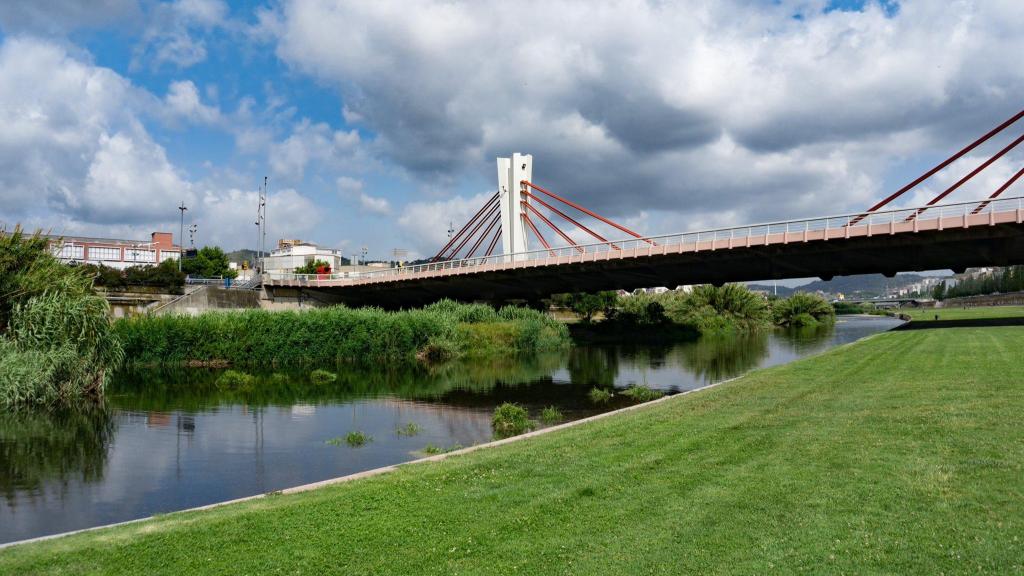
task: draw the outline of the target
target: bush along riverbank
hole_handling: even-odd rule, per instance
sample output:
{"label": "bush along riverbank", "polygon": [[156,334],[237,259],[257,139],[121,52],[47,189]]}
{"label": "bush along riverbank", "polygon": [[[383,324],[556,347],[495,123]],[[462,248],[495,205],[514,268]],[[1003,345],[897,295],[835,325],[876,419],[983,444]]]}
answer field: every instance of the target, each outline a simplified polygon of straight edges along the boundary
{"label": "bush along riverbank", "polygon": [[114,326],[128,358],[138,365],[230,364],[235,365],[305,365],[326,362],[356,362],[372,360],[412,360],[439,361],[453,358],[535,352],[562,348],[569,344],[568,330],[563,324],[538,311],[509,306],[498,309],[478,304],[462,304],[445,300],[420,309],[390,312],[375,308],[354,309],[341,306],[297,312],[270,312],[258,310],[226,313],[211,312],[198,316],[139,317],[118,321]]}
{"label": "bush along riverbank", "polygon": [[0,230],[0,407],[64,405],[85,398],[98,398],[102,395],[110,374],[120,365],[123,357],[121,345],[111,329],[107,302],[93,292],[93,276],[88,271],[63,265],[50,252],[48,239],[38,234],[26,235],[17,228],[10,233]]}
{"label": "bush along riverbank", "polygon": [[787,298],[770,300],[740,284],[728,284],[720,287],[709,285],[696,286],[688,292],[672,291],[659,294],[640,294],[616,298],[604,311],[605,321],[594,323],[584,321],[573,327],[573,335],[582,339],[621,339],[626,335],[633,337],[695,337],[708,334],[741,333],[767,329],[777,326],[807,326],[834,322],[835,313],[831,305],[823,298],[815,294],[797,293]]}

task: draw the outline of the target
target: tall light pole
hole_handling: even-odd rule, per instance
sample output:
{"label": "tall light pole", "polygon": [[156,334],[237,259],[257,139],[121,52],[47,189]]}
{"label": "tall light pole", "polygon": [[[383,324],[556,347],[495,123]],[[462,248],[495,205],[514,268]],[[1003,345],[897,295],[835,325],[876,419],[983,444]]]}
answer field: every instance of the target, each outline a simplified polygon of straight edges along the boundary
{"label": "tall light pole", "polygon": [[257,255],[259,264],[257,267],[261,272],[262,266],[262,261],[265,254],[266,226],[266,213],[267,185],[268,179],[265,175],[263,186],[258,188],[258,197],[259,201],[256,221],[255,222],[258,228],[257,245]]}
{"label": "tall light pole", "polygon": [[268,196],[268,178],[266,175],[264,179],[262,200],[261,201],[263,209],[262,241],[262,248],[264,253],[266,253],[266,232],[267,228],[266,223],[266,208]]}
{"label": "tall light pole", "polygon": [[183,252],[184,252],[183,246],[184,223],[184,214],[187,209],[183,201],[178,208],[181,214],[181,217],[179,233],[179,273],[182,269]]}
{"label": "tall light pole", "polygon": [[194,237],[197,231],[198,227],[196,224],[191,224],[189,228],[190,238],[190,247],[194,249]]}

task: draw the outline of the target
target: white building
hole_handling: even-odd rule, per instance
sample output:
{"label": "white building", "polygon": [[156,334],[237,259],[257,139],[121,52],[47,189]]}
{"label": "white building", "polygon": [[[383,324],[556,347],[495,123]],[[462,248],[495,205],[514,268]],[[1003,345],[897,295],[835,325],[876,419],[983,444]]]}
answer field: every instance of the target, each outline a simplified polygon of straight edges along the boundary
{"label": "white building", "polygon": [[321,248],[315,244],[296,240],[280,240],[277,248],[263,259],[263,271],[269,273],[293,273],[295,269],[315,261],[326,261],[330,266],[332,271],[337,271],[344,265],[343,256],[340,250]]}

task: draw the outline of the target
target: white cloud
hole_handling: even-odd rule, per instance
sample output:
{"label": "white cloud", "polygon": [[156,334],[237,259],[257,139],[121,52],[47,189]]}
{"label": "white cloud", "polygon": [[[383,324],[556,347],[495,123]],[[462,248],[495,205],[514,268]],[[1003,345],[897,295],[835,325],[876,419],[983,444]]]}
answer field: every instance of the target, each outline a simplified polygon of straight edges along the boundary
{"label": "white cloud", "polygon": [[215,28],[227,26],[228,6],[223,0],[177,0],[167,3],[160,3],[154,6],[148,15],[148,23],[134,52],[132,60],[132,68],[136,69],[147,63],[157,69],[167,65],[180,69],[188,68],[205,60],[207,56],[206,42],[201,35]]}
{"label": "white cloud", "polygon": [[[904,1],[893,16],[870,2],[863,11],[822,11],[823,3],[687,2],[432,2],[285,1],[275,15],[263,15],[264,29],[278,35],[277,54],[293,67],[341,89],[345,115],[375,133],[378,148],[420,180],[492,173],[493,157],[517,151],[534,153],[536,179],[611,217],[627,218],[644,209],[659,212],[661,224],[679,230],[694,222],[743,222],[860,209],[885,194],[882,185],[894,163],[951,152],[1017,110],[1024,83],[1015,59],[1024,49],[1024,14],[1017,1],[965,2]],[[450,215],[438,215],[433,222],[404,221],[426,242],[440,241]]]}
{"label": "white cloud", "polygon": [[[258,193],[231,188],[227,190],[211,190],[204,193],[197,209],[200,236],[204,243],[220,245],[229,250],[256,246],[258,231],[255,221],[258,198]],[[268,247],[280,237],[302,237],[311,232],[322,219],[321,212],[311,199],[291,188],[269,193],[266,206],[267,240]]]}
{"label": "white cloud", "polygon": [[431,255],[442,247],[447,240],[448,229],[453,226],[456,231],[464,224],[493,196],[494,192],[484,192],[468,198],[459,196],[436,202],[413,202],[406,205],[398,219],[399,225],[416,248],[416,254],[411,256]]}
{"label": "white cloud", "polygon": [[[141,120],[147,111],[169,107],[201,117],[213,113],[200,103],[190,82],[175,84],[164,103],[107,68],[98,67],[69,55],[64,48],[47,41],[26,38],[8,39],[0,47],[0,155],[0,221],[9,224],[16,222],[61,233],[77,233],[111,237],[145,238],[153,230],[179,231],[179,201],[189,206],[185,221],[200,223],[202,241],[221,243],[228,247],[254,246],[256,194],[214,180],[194,181],[168,158],[165,149],[153,139]],[[293,190],[287,189],[272,193],[268,202],[268,236],[305,234],[319,222],[320,214],[312,200]]]}
{"label": "white cloud", "polygon": [[332,130],[326,123],[312,123],[307,119],[303,119],[293,127],[291,134],[284,140],[270,144],[269,160],[274,173],[292,182],[298,182],[303,179],[307,165],[314,162],[337,168],[343,167],[355,161],[357,156],[361,153],[361,139],[357,131]]}
{"label": "white cloud", "polygon": [[366,193],[364,189],[364,183],[360,180],[345,176],[337,178],[337,185],[339,193],[343,198],[357,202],[361,210],[368,213],[383,215],[390,214],[391,210],[390,202],[385,198],[372,196]]}
{"label": "white cloud", "polygon": [[203,104],[200,99],[198,89],[191,80],[172,82],[165,97],[165,102],[172,116],[179,117],[191,122],[201,124],[215,124],[221,121],[220,111],[215,107]]}

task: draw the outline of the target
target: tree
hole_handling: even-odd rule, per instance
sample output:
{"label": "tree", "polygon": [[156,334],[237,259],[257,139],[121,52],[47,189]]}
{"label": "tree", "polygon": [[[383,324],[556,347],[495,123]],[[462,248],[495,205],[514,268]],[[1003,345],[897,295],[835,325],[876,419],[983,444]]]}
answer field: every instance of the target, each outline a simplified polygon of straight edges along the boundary
{"label": "tree", "polygon": [[321,260],[315,260],[308,262],[304,265],[294,269],[295,274],[331,274],[331,267],[328,262]]}
{"label": "tree", "polygon": [[612,291],[605,291],[592,294],[588,293],[573,293],[568,300],[568,304],[571,310],[584,322],[589,323],[596,312],[603,311],[607,312],[616,305],[617,299],[617,294]]}
{"label": "tree", "polygon": [[211,278],[216,277],[233,278],[237,277],[237,271],[229,268],[229,259],[220,247],[214,246],[207,246],[200,249],[195,257],[182,260],[182,271],[191,276]]}
{"label": "tree", "polygon": [[942,281],[933,288],[932,295],[933,298],[940,301],[945,299],[947,286],[945,281]]}

